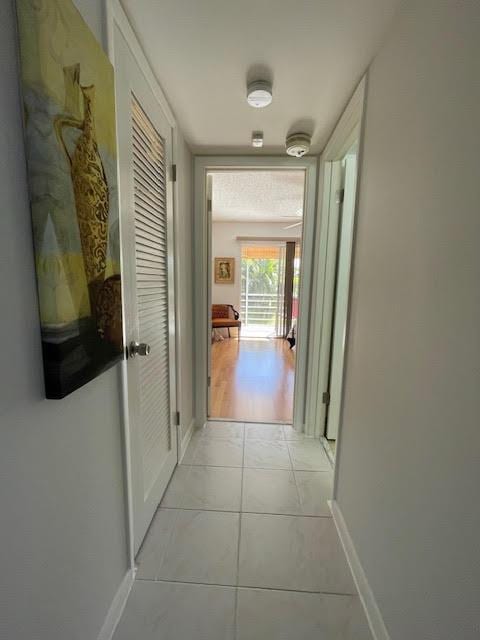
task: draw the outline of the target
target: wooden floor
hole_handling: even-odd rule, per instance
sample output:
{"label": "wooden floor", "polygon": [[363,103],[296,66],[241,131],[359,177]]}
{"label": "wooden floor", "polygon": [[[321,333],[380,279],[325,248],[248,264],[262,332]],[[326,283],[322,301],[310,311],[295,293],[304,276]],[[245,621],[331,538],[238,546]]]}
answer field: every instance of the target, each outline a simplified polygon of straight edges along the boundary
{"label": "wooden floor", "polygon": [[293,415],[293,398],[295,367],[295,354],[289,348],[288,341],[281,339],[243,339],[239,341],[234,337],[212,344],[210,417],[255,422],[283,421],[291,423]]}

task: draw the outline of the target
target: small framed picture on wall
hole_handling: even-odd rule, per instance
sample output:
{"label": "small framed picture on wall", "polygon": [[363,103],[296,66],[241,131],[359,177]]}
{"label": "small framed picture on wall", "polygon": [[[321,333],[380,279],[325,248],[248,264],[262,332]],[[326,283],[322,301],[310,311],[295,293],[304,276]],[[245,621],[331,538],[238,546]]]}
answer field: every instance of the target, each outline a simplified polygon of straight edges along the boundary
{"label": "small framed picture on wall", "polygon": [[232,257],[216,257],[215,260],[215,284],[233,284],[234,282],[235,259]]}

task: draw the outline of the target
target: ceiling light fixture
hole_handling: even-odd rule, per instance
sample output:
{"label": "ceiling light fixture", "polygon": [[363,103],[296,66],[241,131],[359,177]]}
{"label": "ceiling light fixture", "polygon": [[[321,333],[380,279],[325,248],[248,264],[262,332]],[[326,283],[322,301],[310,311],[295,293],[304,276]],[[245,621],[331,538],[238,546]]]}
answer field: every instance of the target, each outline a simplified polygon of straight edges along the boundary
{"label": "ceiling light fixture", "polygon": [[263,147],[263,132],[258,131],[254,131],[252,134],[252,146],[255,148],[259,148]]}
{"label": "ceiling light fixture", "polygon": [[271,82],[260,80],[249,83],[247,89],[247,101],[249,105],[255,108],[263,108],[269,105],[272,101],[272,87]]}
{"label": "ceiling light fixture", "polygon": [[308,152],[310,148],[311,139],[310,135],[300,132],[289,135],[286,140],[286,153],[289,155],[300,158]]}

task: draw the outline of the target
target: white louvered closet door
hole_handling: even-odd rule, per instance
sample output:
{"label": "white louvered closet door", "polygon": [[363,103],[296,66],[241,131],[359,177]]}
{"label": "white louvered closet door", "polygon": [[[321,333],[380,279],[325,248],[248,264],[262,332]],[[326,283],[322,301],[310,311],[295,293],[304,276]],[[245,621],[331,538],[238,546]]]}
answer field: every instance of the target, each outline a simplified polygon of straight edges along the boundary
{"label": "white louvered closet door", "polygon": [[172,130],[163,112],[120,33],[115,33],[116,58],[121,55],[117,72],[117,97],[122,223],[122,249],[125,290],[125,320],[127,345],[135,341],[139,346],[131,349],[127,364],[128,405],[132,488],[134,548],[137,552],[177,462],[177,441],[173,418],[175,411],[175,329],[174,306],[172,185],[170,177]]}
{"label": "white louvered closet door", "polygon": [[169,383],[168,287],[166,181],[165,144],[136,98],[132,96],[133,167],[136,252],[136,290],[139,338],[151,348],[148,357],[139,358],[138,366],[140,407],[140,424],[142,443],[142,457],[145,491],[149,491],[157,478],[159,459],[171,450]]}

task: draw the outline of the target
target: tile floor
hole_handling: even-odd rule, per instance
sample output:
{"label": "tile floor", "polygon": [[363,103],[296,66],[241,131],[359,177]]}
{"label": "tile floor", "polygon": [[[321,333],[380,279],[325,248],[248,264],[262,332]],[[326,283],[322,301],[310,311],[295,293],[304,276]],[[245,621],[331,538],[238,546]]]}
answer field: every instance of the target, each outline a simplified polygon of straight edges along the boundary
{"label": "tile floor", "polygon": [[122,618],[114,636],[114,640],[272,640],[371,640],[371,636],[327,503],[332,491],[332,468],[320,443],[299,436],[290,426],[211,422],[195,433],[180,465],[176,469],[139,554],[136,580]]}

